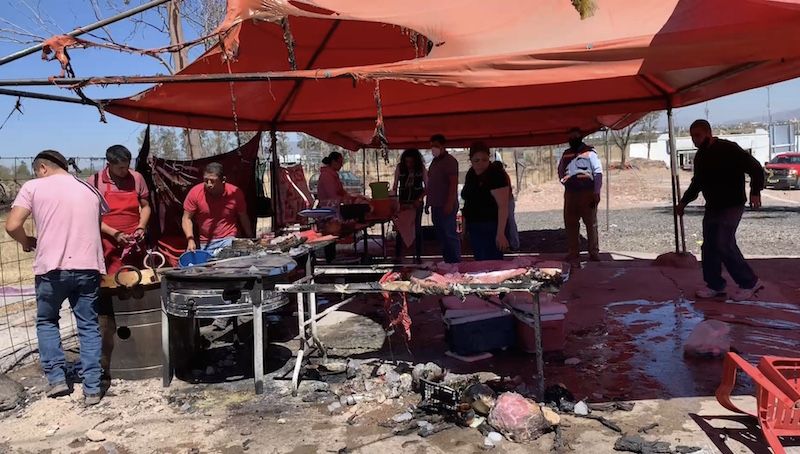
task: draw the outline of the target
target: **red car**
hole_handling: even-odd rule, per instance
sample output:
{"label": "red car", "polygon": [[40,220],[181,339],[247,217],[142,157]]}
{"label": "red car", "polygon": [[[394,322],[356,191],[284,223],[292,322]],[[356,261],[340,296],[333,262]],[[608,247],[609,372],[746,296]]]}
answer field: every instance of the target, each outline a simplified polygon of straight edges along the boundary
{"label": "red car", "polygon": [[780,189],[784,188],[789,189],[793,188],[800,189],[800,153],[784,153],[776,156],[765,166],[766,176],[766,187],[773,189]]}

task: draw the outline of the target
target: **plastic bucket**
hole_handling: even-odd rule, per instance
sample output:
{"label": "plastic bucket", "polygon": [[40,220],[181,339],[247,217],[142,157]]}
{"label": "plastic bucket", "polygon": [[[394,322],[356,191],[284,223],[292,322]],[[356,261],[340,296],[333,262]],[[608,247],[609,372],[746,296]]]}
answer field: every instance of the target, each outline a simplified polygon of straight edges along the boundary
{"label": "plastic bucket", "polygon": [[182,254],[179,258],[179,264],[181,268],[184,268],[197,265],[201,265],[206,263],[212,258],[212,254],[210,252],[203,250],[198,250],[194,251],[188,251]]}
{"label": "plastic bucket", "polygon": [[372,199],[384,199],[388,198],[389,194],[389,182],[375,182],[370,184],[371,191],[372,195]]}

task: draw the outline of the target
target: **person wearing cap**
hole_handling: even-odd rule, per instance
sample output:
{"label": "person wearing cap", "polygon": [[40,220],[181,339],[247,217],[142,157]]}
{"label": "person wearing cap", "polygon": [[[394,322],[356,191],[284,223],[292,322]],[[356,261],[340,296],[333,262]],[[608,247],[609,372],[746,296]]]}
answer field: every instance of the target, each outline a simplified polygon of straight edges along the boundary
{"label": "person wearing cap", "polygon": [[[101,341],[96,310],[101,276],[105,271],[100,230],[101,217],[108,209],[101,194],[89,184],[68,173],[66,159],[57,151],[47,150],[38,154],[32,163],[36,178],[25,183],[19,190],[6,221],[6,232],[28,252],[35,250],[34,269],[37,306],[36,328],[41,366],[48,382],[46,393],[49,398],[70,394],[72,390],[66,378],[65,354],[62,348],[59,327],[59,311],[64,300],[68,300],[75,317],[80,345],[80,362],[85,405],[95,405],[102,399],[100,358],[101,354]],[[38,237],[28,236],[23,223],[32,215]]]}
{"label": "person wearing cap", "polygon": [[558,167],[558,173],[561,183],[565,186],[564,203],[564,218],[568,247],[567,261],[571,263],[579,262],[580,258],[579,242],[580,238],[580,222],[582,219],[587,231],[587,235],[590,261],[600,261],[599,248],[599,239],[597,223],[597,208],[600,203],[603,173],[601,163],[594,148],[584,143],[584,136],[581,130],[573,127],[569,132],[568,140],[570,147],[564,151]]}
{"label": "person wearing cap", "polygon": [[[123,266],[132,266],[138,269],[143,267],[144,252],[140,244],[144,238],[145,230],[151,215],[151,208],[149,204],[149,191],[142,175],[130,169],[132,155],[128,149],[121,145],[113,145],[106,150],[107,165],[100,171],[86,180],[101,193],[110,210],[103,217],[101,227],[101,237],[107,274],[112,275],[118,272]],[[103,344],[101,360],[104,380],[109,381],[110,364],[116,330],[116,326],[111,298],[106,292],[101,291],[98,313]]]}

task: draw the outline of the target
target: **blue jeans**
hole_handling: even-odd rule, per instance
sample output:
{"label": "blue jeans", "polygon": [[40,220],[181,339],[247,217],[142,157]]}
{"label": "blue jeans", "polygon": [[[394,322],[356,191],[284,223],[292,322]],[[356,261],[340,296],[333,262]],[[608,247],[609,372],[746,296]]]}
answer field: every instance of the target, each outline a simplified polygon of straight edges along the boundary
{"label": "blue jeans", "polygon": [[473,251],[474,257],[476,261],[491,260],[503,260],[503,253],[498,249],[496,244],[497,230],[497,221],[491,221],[489,222],[467,222],[466,225]]}
{"label": "blue jeans", "polygon": [[438,240],[442,246],[442,255],[446,263],[459,263],[461,260],[461,245],[459,236],[457,232],[457,222],[456,218],[457,212],[457,208],[451,213],[445,213],[443,207],[431,207],[432,219]]}
{"label": "blue jeans", "polygon": [[735,207],[719,209],[706,207],[703,222],[702,266],[704,279],[709,288],[721,292],[726,286],[726,282],[722,275],[722,264],[740,288],[751,289],[756,285],[758,279],[751,268],[745,260],[736,242],[736,232],[744,211],[744,207]]}
{"label": "blue jeans", "polygon": [[206,243],[201,243],[200,248],[210,253],[214,256],[218,255],[221,250],[232,245],[234,237],[228,237],[226,238],[214,239]]}
{"label": "blue jeans", "polygon": [[80,360],[84,394],[97,394],[101,392],[100,386],[101,370],[100,362],[101,354],[101,339],[96,311],[99,297],[100,273],[92,270],[54,270],[45,274],[36,276],[35,280],[37,303],[37,320],[36,324],[41,366],[49,383],[53,385],[66,381],[65,358],[59,328],[59,311],[65,299],[69,302],[76,320],[80,346]]}

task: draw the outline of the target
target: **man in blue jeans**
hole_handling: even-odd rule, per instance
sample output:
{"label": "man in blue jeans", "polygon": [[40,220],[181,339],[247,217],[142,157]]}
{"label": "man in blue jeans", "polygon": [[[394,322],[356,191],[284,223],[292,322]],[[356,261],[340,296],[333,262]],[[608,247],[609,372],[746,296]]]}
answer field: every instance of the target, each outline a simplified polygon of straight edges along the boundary
{"label": "man in blue jeans", "polygon": [[745,301],[753,298],[763,285],[745,260],[736,242],[736,232],[742,217],[747,199],[745,192],[745,175],[750,175],[750,205],[756,209],[761,207],[760,191],[764,188],[764,171],[760,163],[736,143],[714,137],[709,123],[705,120],[696,120],[690,127],[691,138],[698,149],[694,162],[694,177],[676,209],[678,215],[683,216],[686,206],[703,194],[706,203],[703,224],[702,262],[703,276],[707,287],[696,292],[699,298],[714,298],[726,296],[726,282],[722,275],[723,263],[738,287],[730,296],[734,301]]}
{"label": "man in blue jeans", "polygon": [[[21,187],[6,221],[6,231],[27,253],[35,249],[34,269],[37,303],[37,335],[41,365],[48,381],[47,396],[54,397],[70,394],[71,389],[66,377],[66,366],[59,328],[59,312],[64,301],[68,300],[76,320],[80,346],[81,371],[85,405],[98,404],[102,398],[101,381],[101,340],[96,310],[99,296],[100,276],[105,270],[100,233],[100,218],[108,209],[100,193],[89,184],[76,178],[68,172],[66,159],[57,151],[47,150],[38,154],[33,163],[36,179],[27,182]],[[28,235],[23,224],[32,214],[38,238]]]}
{"label": "man in blue jeans", "polygon": [[428,180],[426,212],[432,211],[432,220],[438,239],[442,246],[443,259],[447,263],[459,263],[461,259],[461,242],[457,231],[458,193],[458,161],[448,153],[445,147],[446,139],[442,134],[435,134],[430,140],[432,153],[434,157],[428,169]]}

